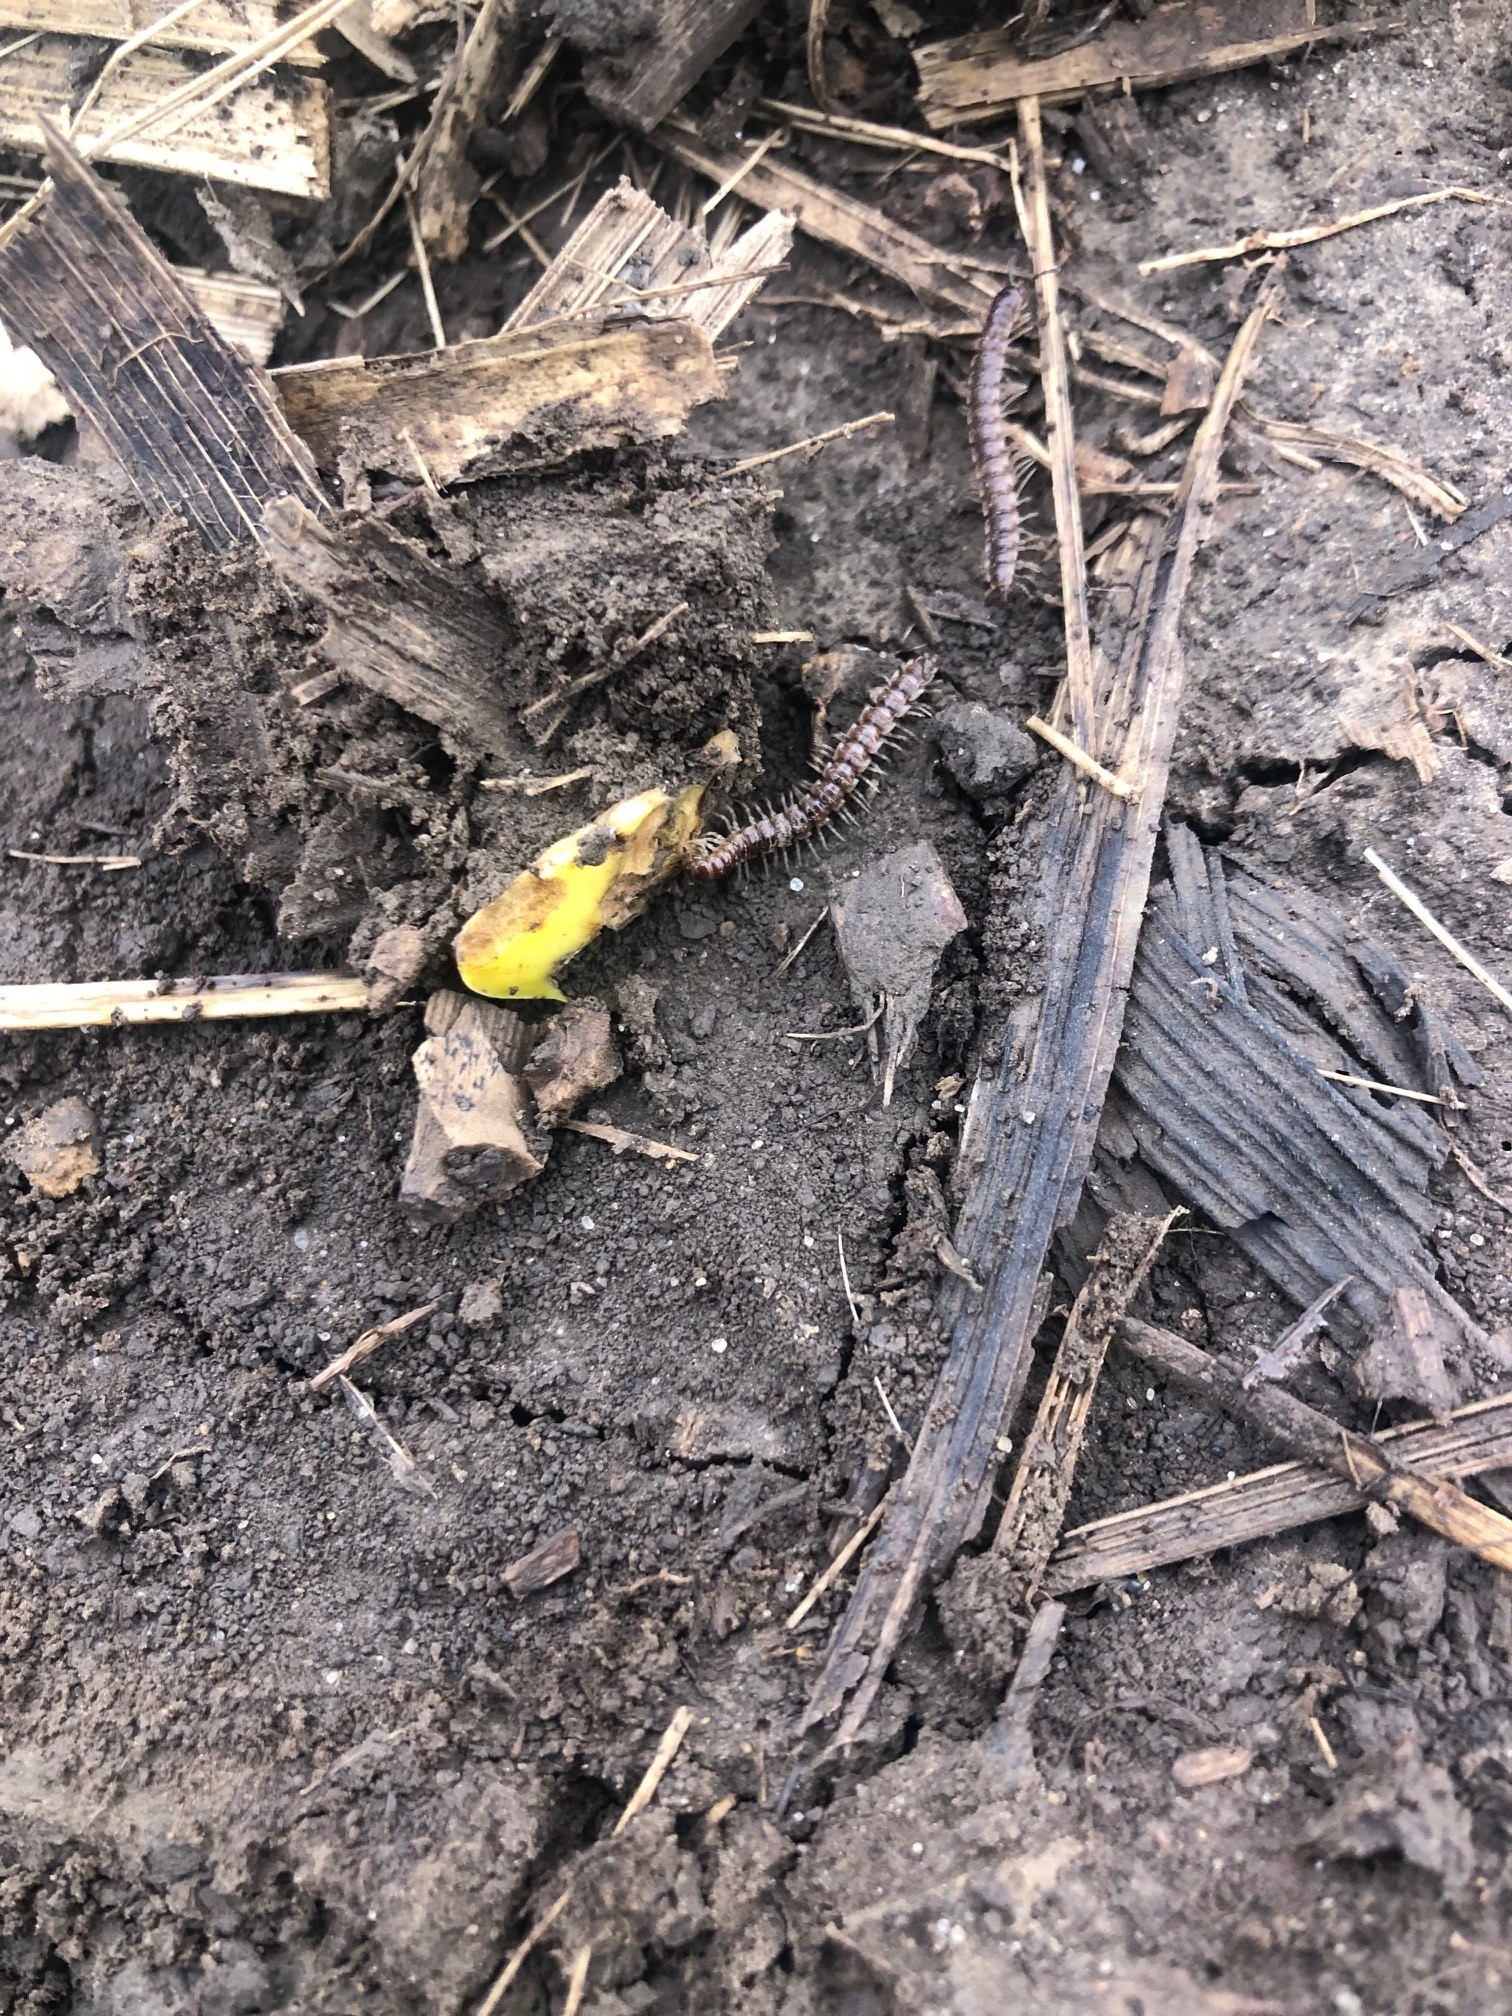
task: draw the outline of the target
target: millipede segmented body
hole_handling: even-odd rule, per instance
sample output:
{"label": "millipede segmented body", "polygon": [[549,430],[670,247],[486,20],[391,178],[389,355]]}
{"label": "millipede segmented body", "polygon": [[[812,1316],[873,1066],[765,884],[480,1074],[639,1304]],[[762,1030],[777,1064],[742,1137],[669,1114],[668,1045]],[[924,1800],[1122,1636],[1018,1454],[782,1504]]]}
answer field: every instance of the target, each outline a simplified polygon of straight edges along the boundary
{"label": "millipede segmented body", "polygon": [[1000,291],[989,308],[979,340],[967,401],[970,443],[986,521],[986,569],[990,588],[1000,599],[1007,596],[1015,575],[1021,530],[1016,456],[1009,442],[1001,398],[1008,350],[1025,302],[1021,289],[1011,284]]}
{"label": "millipede segmented body", "polygon": [[840,811],[903,720],[937,674],[938,660],[924,655],[902,666],[881,688],[831,752],[812,783],[781,808],[736,829],[722,839],[704,841],[687,858],[684,871],[695,880],[714,882],[745,863],[789,848],[811,837]]}

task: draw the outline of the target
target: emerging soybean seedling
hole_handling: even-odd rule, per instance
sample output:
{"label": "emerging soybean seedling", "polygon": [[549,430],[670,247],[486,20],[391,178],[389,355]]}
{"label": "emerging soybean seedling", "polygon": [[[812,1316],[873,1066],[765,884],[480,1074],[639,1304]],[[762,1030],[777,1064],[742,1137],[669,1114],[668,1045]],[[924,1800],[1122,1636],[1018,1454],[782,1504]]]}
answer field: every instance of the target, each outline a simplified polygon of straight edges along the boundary
{"label": "emerging soybean seedling", "polygon": [[[551,845],[495,899],[465,922],[453,945],[460,975],[467,988],[491,998],[565,1000],[556,976],[605,927],[619,929],[640,913],[655,890],[683,866],[700,825],[707,778],[674,794],[652,789],[612,805],[588,824]],[[735,761],[734,737],[726,733],[716,737],[700,755],[704,768],[726,768]]]}

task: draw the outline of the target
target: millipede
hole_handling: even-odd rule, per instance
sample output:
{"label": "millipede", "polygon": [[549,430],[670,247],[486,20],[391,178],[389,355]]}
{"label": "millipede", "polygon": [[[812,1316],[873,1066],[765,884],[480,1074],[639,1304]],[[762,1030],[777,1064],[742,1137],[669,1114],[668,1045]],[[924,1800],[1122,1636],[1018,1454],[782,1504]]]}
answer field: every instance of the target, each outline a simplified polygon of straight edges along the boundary
{"label": "millipede", "polygon": [[794,846],[809,838],[837,815],[938,672],[938,659],[926,654],[901,666],[878,691],[829,754],[812,783],[785,804],[717,839],[706,838],[686,857],[685,872],[696,881],[715,881],[746,863]]}
{"label": "millipede", "polygon": [[1012,283],[998,292],[987,312],[974,362],[967,405],[970,443],[983,506],[986,532],[986,568],[990,589],[1001,599],[1007,596],[1016,571],[1021,529],[1017,476],[1017,459],[1008,439],[1002,392],[1008,350],[1024,306],[1023,293]]}

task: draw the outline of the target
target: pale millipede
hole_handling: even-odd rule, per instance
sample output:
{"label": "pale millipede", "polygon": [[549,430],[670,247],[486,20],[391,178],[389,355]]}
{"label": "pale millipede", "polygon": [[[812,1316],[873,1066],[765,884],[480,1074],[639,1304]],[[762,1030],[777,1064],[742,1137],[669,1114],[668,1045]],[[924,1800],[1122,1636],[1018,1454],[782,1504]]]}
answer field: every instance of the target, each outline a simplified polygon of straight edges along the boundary
{"label": "pale millipede", "polygon": [[839,811],[938,672],[938,660],[927,654],[906,663],[882,686],[824,762],[813,782],[780,808],[742,826],[720,839],[705,838],[685,859],[684,870],[695,881],[715,881],[747,862],[799,845],[830,821]]}
{"label": "pale millipede", "polygon": [[1001,395],[1008,350],[1025,301],[1019,288],[1011,284],[999,291],[987,312],[973,366],[967,408],[970,441],[986,524],[986,570],[991,591],[1001,599],[1007,596],[1015,575],[1021,531],[1017,478],[1017,459],[1008,439]]}

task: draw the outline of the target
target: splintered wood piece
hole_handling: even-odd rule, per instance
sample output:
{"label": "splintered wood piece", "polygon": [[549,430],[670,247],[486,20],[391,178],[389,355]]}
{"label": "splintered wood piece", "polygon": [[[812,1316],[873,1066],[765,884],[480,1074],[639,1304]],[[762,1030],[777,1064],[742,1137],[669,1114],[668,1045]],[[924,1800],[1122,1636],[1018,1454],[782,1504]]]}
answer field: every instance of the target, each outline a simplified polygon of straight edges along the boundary
{"label": "splintered wood piece", "polygon": [[490,100],[499,97],[517,63],[521,27],[511,0],[483,0],[454,64],[433,104],[429,125],[418,144],[419,162],[415,183],[419,233],[424,245],[443,261],[454,262],[466,252],[471,211],[482,181],[467,157],[468,144]]}
{"label": "splintered wood piece", "polygon": [[651,25],[648,35],[635,37],[621,55],[592,55],[584,62],[583,77],[588,99],[615,124],[648,131],[657,125],[749,24],[759,10],[760,0],[664,0],[648,13]]}
{"label": "splintered wood piece", "polygon": [[500,636],[497,613],[487,597],[429,558],[424,549],[373,518],[352,523],[340,534],[328,530],[292,497],[270,503],[263,517],[264,551],[285,584],[318,604],[327,624],[317,648],[349,681],[383,695],[441,729],[458,746],[471,751],[512,748],[515,733],[499,680]]}
{"label": "splintered wood piece", "polygon": [[1166,417],[1206,409],[1211,398],[1216,371],[1214,360],[1196,345],[1189,343],[1183,345],[1168,365],[1159,410]]}
{"label": "splintered wood piece", "polygon": [[1498,1567],[1512,1569],[1512,1518],[1474,1499],[1444,1477],[1416,1468],[1380,1441],[1345,1429],[1330,1417],[1274,1386],[1247,1388],[1239,1371],[1174,1333],[1127,1318],[1118,1330],[1121,1343],[1144,1362],[1209,1398],[1237,1418],[1250,1422],[1304,1461],[1345,1479],[1367,1498],[1383,1502]]}
{"label": "splintered wood piece", "polygon": [[1109,1219],[1086,1281],[1076,1297],[1034,1422],[1023,1445],[993,1549],[1013,1581],[1015,1607],[1024,1610],[1037,1595],[1060,1531],[1101,1370],[1117,1327],[1144,1280],[1176,1215],[1175,1211],[1163,1220],[1118,1213]]}
{"label": "splintered wood piece", "polygon": [[1405,1283],[1393,1291],[1384,1321],[1378,1327],[1369,1348],[1355,1361],[1354,1378],[1364,1396],[1378,1402],[1400,1400],[1426,1409],[1441,1421],[1451,1413],[1456,1396],[1444,1359],[1444,1325],[1423,1287]]}
{"label": "splintered wood piece", "polygon": [[[151,38],[156,46],[228,54],[265,37],[283,24],[287,9],[276,0],[203,0],[181,13],[175,0],[4,0],[2,0],[0,0],[0,28],[119,42],[160,21]],[[306,39],[288,51],[282,60],[319,70],[325,61],[314,38]]]}
{"label": "splintered wood piece", "polygon": [[972,1677],[985,1684],[999,1683],[1009,1669],[1025,1620],[1037,1600],[1059,1537],[1103,1363],[1118,1326],[1142,1284],[1178,1211],[1162,1218],[1116,1213],[1109,1219],[1087,1277],[1072,1307],[1037,1413],[1020,1450],[1008,1499],[990,1551],[963,1560],[938,1599],[943,1623],[959,1658],[969,1659]]}
{"label": "splintered wood piece", "polygon": [[1147,20],[1111,22],[1094,40],[1049,58],[1024,60],[1016,27],[982,31],[912,48],[920,79],[919,104],[927,123],[936,130],[995,119],[1029,96],[1053,105],[1104,92],[1143,90],[1238,69],[1315,44],[1353,41],[1380,30],[1367,26],[1318,24],[1308,0],[1186,0],[1186,4],[1163,7]]}
{"label": "splintered wood piece", "polygon": [[[330,195],[330,120],[327,89],[319,80],[297,72],[277,78],[265,76],[246,83],[224,102],[194,114],[168,132],[149,126],[103,145],[97,159],[254,188],[317,202]],[[79,63],[89,46],[49,33],[0,62],[0,146],[29,156],[45,152],[44,126],[77,98]],[[107,80],[88,118],[88,131],[99,134],[128,125],[197,78],[202,68],[190,54],[147,46],[126,58]]]}
{"label": "splintered wood piece", "polygon": [[723,397],[724,383],[706,333],[682,320],[649,320],[608,328],[593,326],[517,332],[415,356],[335,359],[275,372],[273,381],[285,414],[325,470],[351,467],[413,478],[417,449],[437,486],[484,477],[523,457],[535,466],[588,450],[660,441],[681,432],[695,406]]}
{"label": "splintered wood piece", "polygon": [[539,1174],[546,1161],[527,1137],[528,1096],[516,1070],[528,1047],[528,1035],[518,1016],[496,1004],[445,989],[432,997],[426,1012],[427,1037],[412,1059],[420,1094],[410,1152],[400,1186],[400,1202],[413,1217],[430,1224],[454,1224],[486,1202],[503,1197]]}
{"label": "splintered wood piece", "polygon": [[[1090,1523],[1065,1534],[1047,1572],[1046,1587],[1059,1595],[1286,1532],[1328,1518],[1358,1512],[1368,1501],[1362,1484],[1291,1461]],[[1445,1425],[1425,1421],[1379,1432],[1376,1439],[1397,1460],[1406,1460],[1425,1476],[1456,1479],[1500,1469],[1512,1462],[1512,1397],[1509,1393],[1458,1410]]]}
{"label": "splintered wood piece", "polygon": [[1441,481],[1394,447],[1344,435],[1323,427],[1282,420],[1254,410],[1246,401],[1245,415],[1268,439],[1326,461],[1335,461],[1366,470],[1394,487],[1414,503],[1452,524],[1467,509],[1468,499],[1455,486]]}
{"label": "splintered wood piece", "polygon": [[577,1529],[565,1529],[543,1541],[503,1571],[503,1578],[511,1593],[517,1600],[550,1586],[576,1570],[581,1560],[580,1535]]}
{"label": "splintered wood piece", "polygon": [[282,417],[267,380],[222,338],[131,217],[60,135],[49,127],[47,147],[53,190],[43,210],[0,248],[0,292],[12,338],[30,345],[53,374],[72,411],[96,427],[155,519],[177,513],[213,548],[223,550],[253,541],[264,501],[287,494],[325,508],[311,460]]}
{"label": "splintered wood piece", "polygon": [[[746,172],[739,187],[745,200],[791,215],[806,234],[848,253],[908,287],[926,301],[954,309],[979,328],[996,290],[991,279],[868,205],[768,155]],[[689,123],[677,117],[664,122],[652,136],[661,147],[719,187],[745,164],[743,155],[708,147]]]}
{"label": "splintered wood piece", "polygon": [[628,305],[651,319],[691,321],[712,340],[742,311],[790,249],[794,223],[778,210],[769,211],[714,260],[704,234],[679,224],[648,195],[623,178],[590,211],[504,326],[507,332],[536,327],[556,318],[600,314]]}
{"label": "splintered wood piece", "polygon": [[1030,1623],[1015,1672],[992,1725],[983,1738],[983,1746],[999,1774],[1013,1780],[1026,1778],[1035,1764],[1030,1730],[1034,1707],[1048,1672],[1066,1613],[1064,1605],[1056,1600],[1040,1604]]}
{"label": "splintered wood piece", "polygon": [[360,979],[337,974],[297,973],[274,975],[230,976],[166,982],[145,980],[0,986],[0,1030],[33,1030],[273,1016],[366,1009],[366,988]]}
{"label": "splintered wood piece", "polygon": [[1126,725],[1098,753],[1141,792],[1133,805],[1097,792],[1068,769],[1059,785],[1047,821],[1037,907],[1046,946],[1041,998],[1003,1050],[996,1083],[978,1086],[968,1166],[970,1185],[953,1241],[986,1292],[952,1279],[941,1284],[940,1311],[950,1342],[911,1458],[806,1709],[805,1724],[838,1714],[835,1746],[854,1741],[927,1583],[979,1527],[990,1499],[998,1436],[1024,1390],[1041,1304],[1040,1285],[1051,1237],[1072,1213],[1086,1175],[1118,1043],[1175,736],[1182,682],[1179,621],[1198,546],[1206,531],[1227,424],[1262,328],[1279,296],[1280,275],[1273,272],[1234,343],[1193,441],[1170,522],[1127,539],[1123,551],[1143,558],[1118,663],[1107,663],[1103,720]]}

